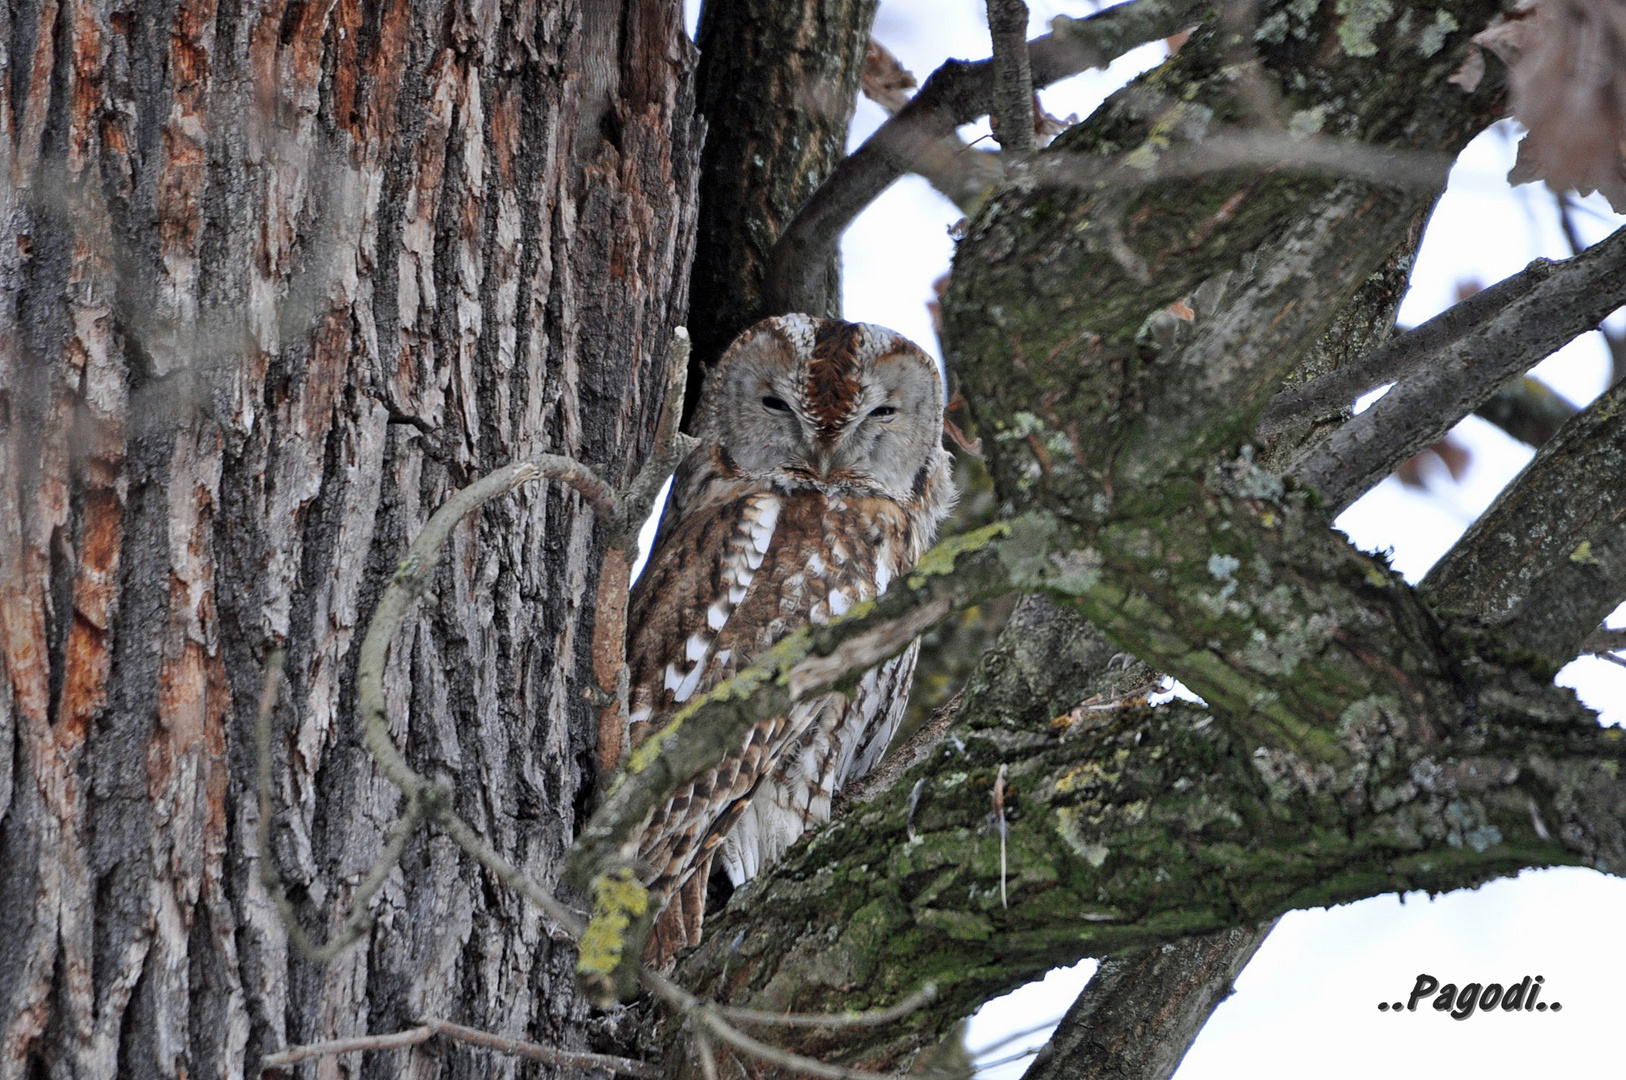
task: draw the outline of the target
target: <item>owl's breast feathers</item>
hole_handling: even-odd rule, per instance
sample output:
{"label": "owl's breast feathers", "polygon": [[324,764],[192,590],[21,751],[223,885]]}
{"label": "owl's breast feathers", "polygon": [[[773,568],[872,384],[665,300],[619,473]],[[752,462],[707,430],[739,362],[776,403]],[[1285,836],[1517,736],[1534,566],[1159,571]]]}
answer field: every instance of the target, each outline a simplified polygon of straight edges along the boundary
{"label": "owl's breast feathers", "polygon": [[713,500],[702,512],[667,517],[646,570],[634,588],[629,616],[628,660],[631,679],[632,744],[636,745],[677,707],[745,667],[751,659],[809,621],[825,623],[880,593],[920,556],[922,531],[905,508],[888,498],[830,495],[812,489],[786,493],[760,492]]}

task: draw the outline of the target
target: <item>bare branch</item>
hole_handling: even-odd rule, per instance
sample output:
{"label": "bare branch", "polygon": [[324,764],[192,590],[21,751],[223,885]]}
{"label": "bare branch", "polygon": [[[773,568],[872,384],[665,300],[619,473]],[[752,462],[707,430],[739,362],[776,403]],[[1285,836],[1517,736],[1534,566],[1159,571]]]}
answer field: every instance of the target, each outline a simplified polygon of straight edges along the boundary
{"label": "bare branch", "polygon": [[581,919],[505,861],[451,810],[446,792],[411,769],[390,737],[381,681],[388,645],[408,608],[426,586],[440,548],[462,517],[485,502],[530,480],[550,475],[569,481],[612,521],[621,508],[613,491],[587,467],[557,455],[542,455],[500,470],[453,495],[430,518],[380,600],[361,647],[357,674],[359,703],[365,739],[381,770],[406,796],[406,809],[387,834],[383,852],[357,887],[346,922],[334,939],[319,945],[304,930],[276,872],[270,841],[271,805],[271,722],[283,661],[282,651],[274,653],[268,665],[257,725],[260,829],[259,842],[259,878],[297,949],[316,962],[326,961],[361,938],[373,925],[368,905],[387,879],[419,824],[426,819],[440,824],[471,855],[536,904],[566,930],[579,933]]}
{"label": "bare branch", "polygon": [[[775,1014],[726,1008],[694,996],[666,976],[645,968],[640,970],[640,981],[657,997],[678,1011],[693,1025],[697,1036],[709,1033],[732,1046],[764,1061],[799,1073],[834,1080],[877,1080],[890,1075],[902,1080],[897,1074],[880,1074],[827,1063],[762,1042],[740,1031],[729,1022],[730,1014],[743,1014],[751,1022],[781,1021]],[[935,989],[929,986],[891,1008],[860,1016],[891,1014],[872,1022],[850,1020],[842,1014],[798,1017],[808,1023],[782,1026],[835,1027],[844,1026],[876,1026],[903,1018],[925,1001],[917,1001],[922,995],[935,996]]]}
{"label": "bare branch", "polygon": [[[937,70],[910,102],[841,163],[785,229],[773,251],[764,292],[765,314],[819,309],[822,271],[842,232],[873,199],[932,152],[933,147],[960,125],[987,114],[992,107],[994,79],[991,60],[972,63],[951,60]],[[1094,66],[1102,66],[1138,45],[1167,36],[1191,24],[1210,6],[1207,0],[1133,0],[1080,21],[1058,17],[1052,24],[1052,33],[1029,42],[1032,83],[1036,89]]]}
{"label": "bare branch", "polygon": [[1367,354],[1357,362],[1311,382],[1286,389],[1276,396],[1261,414],[1254,434],[1265,439],[1297,424],[1331,416],[1348,407],[1361,395],[1405,376],[1433,360],[1439,351],[1476,329],[1550,276],[1559,263],[1539,257],[1523,270],[1464,299],[1434,317]]}
{"label": "bare branch", "polygon": [[1494,395],[1498,388],[1579,334],[1589,330],[1626,301],[1626,229],[1622,229],[1553,270],[1548,277],[1461,338],[1440,350],[1436,361],[1398,385],[1372,407],[1343,426],[1297,467],[1297,479],[1320,491],[1327,514],[1334,515],[1405,460],[1443,435],[1452,425]]}
{"label": "bare branch", "polygon": [[548,477],[564,480],[586,497],[600,517],[617,526],[621,516],[621,503],[611,486],[588,467],[560,455],[543,454],[498,470],[452,495],[431,517],[399,565],[378,604],[359,651],[357,674],[358,709],[362,716],[365,743],[386,776],[411,797],[429,783],[410,768],[390,737],[383,691],[383,676],[388,648],[407,610],[426,590],[442,546],[464,516],[491,499],[499,497],[532,480]]}
{"label": "bare branch", "polygon": [[986,8],[991,40],[993,76],[993,125],[995,137],[1003,149],[1018,154],[1031,153],[1036,147],[1033,119],[1033,81],[1027,43],[1028,8],[1023,0],[987,0]]}
{"label": "bare branch", "polygon": [[719,1080],[716,1061],[709,1034],[703,1029],[697,1029],[692,1032],[701,1063],[703,1077],[707,1080]]}
{"label": "bare branch", "polygon": [[[1575,220],[1576,214],[1582,208],[1570,193],[1555,192],[1554,196],[1559,212],[1560,226],[1572,255],[1579,254],[1587,246],[1581,238]],[[1617,333],[1601,325],[1599,332],[1610,354],[1612,363],[1612,374],[1608,381],[1612,384],[1626,377],[1626,334]]]}
{"label": "bare branch", "polygon": [[359,1036],[294,1046],[262,1058],[261,1067],[267,1070],[286,1068],[305,1060],[363,1051],[395,1049],[417,1045],[433,1037],[435,1031],[426,1024],[411,1029],[386,1035]]}
{"label": "bare branch", "polygon": [[567,1051],[525,1040],[498,1035],[435,1018],[429,1018],[423,1023],[436,1033],[462,1042],[545,1063],[581,1069],[602,1069],[618,1074],[656,1080],[663,1074],[656,1065],[616,1056],[580,1051]]}
{"label": "bare branch", "polygon": [[615,1074],[658,1080],[662,1073],[657,1066],[625,1058],[588,1052],[568,1051],[520,1039],[500,1035],[435,1018],[426,1018],[420,1026],[392,1034],[354,1037],[291,1047],[262,1059],[264,1069],[282,1069],[306,1060],[362,1051],[396,1049],[419,1044],[436,1035],[503,1053],[551,1064],[582,1069],[605,1070]]}
{"label": "bare branch", "polygon": [[[935,189],[969,216],[975,212],[989,191],[1005,174],[998,152],[974,149],[952,132],[938,141],[912,165],[912,171],[926,179]],[[914,76],[902,67],[895,56],[880,43],[872,39],[865,57],[861,87],[865,95],[892,115],[907,106],[910,98],[905,91],[916,86]]]}

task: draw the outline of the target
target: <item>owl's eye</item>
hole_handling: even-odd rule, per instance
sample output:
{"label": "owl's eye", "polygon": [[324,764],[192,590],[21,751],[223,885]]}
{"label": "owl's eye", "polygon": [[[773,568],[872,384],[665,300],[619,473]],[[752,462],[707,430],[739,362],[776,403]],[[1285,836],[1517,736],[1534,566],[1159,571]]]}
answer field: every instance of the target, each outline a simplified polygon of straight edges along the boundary
{"label": "owl's eye", "polygon": [[760,403],[767,409],[774,412],[789,413],[791,410],[790,406],[782,399],[778,397],[769,395],[762,398]]}
{"label": "owl's eye", "polygon": [[872,410],[868,415],[872,418],[887,419],[897,414],[898,410],[895,406],[889,405],[882,405]]}

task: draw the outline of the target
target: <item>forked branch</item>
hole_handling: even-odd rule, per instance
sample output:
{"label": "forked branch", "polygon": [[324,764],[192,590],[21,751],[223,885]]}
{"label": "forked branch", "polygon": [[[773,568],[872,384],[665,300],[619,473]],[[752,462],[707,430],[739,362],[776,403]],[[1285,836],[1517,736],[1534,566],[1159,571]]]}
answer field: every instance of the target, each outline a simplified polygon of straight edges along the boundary
{"label": "forked branch", "polygon": [[1296,468],[1296,478],[1320,492],[1328,516],[1335,515],[1413,454],[1438,440],[1452,425],[1489,399],[1501,387],[1578,335],[1593,328],[1626,300],[1626,228],[1552,269],[1548,276],[1462,337],[1440,348],[1432,361],[1340,429]]}
{"label": "forked branch", "polygon": [[[773,251],[764,293],[766,314],[817,309],[826,258],[857,214],[919,161],[930,159],[934,147],[961,125],[988,114],[993,109],[995,80],[992,61],[969,62],[950,60],[933,73],[913,99],[840,164],[785,229]],[[1059,17],[1052,24],[1052,32],[1028,42],[1032,87],[1037,89],[1092,67],[1103,66],[1132,48],[1170,35],[1194,23],[1211,6],[1207,0],[1134,0],[1081,20]]]}

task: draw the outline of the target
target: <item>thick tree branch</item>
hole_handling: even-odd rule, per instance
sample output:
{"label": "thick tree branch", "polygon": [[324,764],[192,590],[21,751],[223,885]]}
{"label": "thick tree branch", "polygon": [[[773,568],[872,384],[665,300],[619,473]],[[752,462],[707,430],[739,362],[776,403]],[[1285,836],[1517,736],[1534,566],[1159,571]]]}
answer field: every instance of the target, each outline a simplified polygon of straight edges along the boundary
{"label": "thick tree branch", "polygon": [[[771,254],[761,314],[820,309],[823,294],[819,274],[839,238],[858,213],[918,161],[928,159],[941,139],[993,109],[993,62],[950,61],[933,73],[908,105],[880,127],[859,149],[842,161],[785,228]],[[1140,44],[1168,36],[1195,21],[1210,6],[1207,0],[1136,0],[1082,20],[1055,20],[1052,33],[1029,42],[1032,85],[1037,89],[1091,67],[1102,66]]]}
{"label": "thick tree branch", "polygon": [[[999,153],[971,148],[957,133],[951,133],[935,143],[929,152],[914,162],[912,171],[923,177],[941,194],[968,215],[973,214],[991,189],[1005,174]],[[917,85],[912,74],[901,67],[896,57],[872,38],[865,56],[862,91],[893,116],[908,105],[911,97],[904,91]]]}
{"label": "thick tree branch", "polygon": [[1231,994],[1233,981],[1257,951],[1273,924],[1257,928],[1234,928],[1105,959],[1056,1028],[1055,1033],[1024,1074],[1022,1080],[1168,1080],[1218,1004]]}
{"label": "thick tree branch", "polygon": [[1626,598],[1626,484],[1622,483],[1621,463],[1626,460],[1626,383],[1621,381],[1566,423],[1420,584],[1419,589],[1437,609],[1464,614],[1503,631],[1511,642],[1540,654],[1557,667],[1574,658],[1605,616]]}
{"label": "thick tree branch", "polygon": [[1439,352],[1436,362],[1398,385],[1366,411],[1342,427],[1296,468],[1296,478],[1319,491],[1328,514],[1336,514],[1413,454],[1440,438],[1452,425],[1489,399],[1497,389],[1626,303],[1626,232],[1625,228],[1555,269],[1524,295]]}
{"label": "thick tree branch", "polygon": [[[681,970],[684,980],[769,1010],[818,1009],[896,995],[908,973],[936,972],[944,1006],[902,1024],[909,1036],[861,1046],[814,1032],[786,1038],[793,1049],[877,1069],[932,1041],[946,1020],[1056,964],[1268,919],[1289,908],[1345,901],[1396,889],[1463,887],[1531,865],[1582,863],[1613,873],[1626,869],[1626,786],[1619,769],[1626,751],[1560,691],[1531,689],[1546,715],[1538,721],[1498,706],[1495,720],[1425,747],[1380,707],[1350,717],[1350,763],[1339,768],[1237,742],[1201,711],[1181,706],[1113,713],[1088,731],[1058,735],[967,709],[958,736],[914,776],[925,781],[906,837],[910,782],[843,817],[796,849],[771,875],[743,888]],[[987,791],[1000,764],[1008,764],[1018,800],[1010,818],[1010,907],[1000,904],[997,834],[987,820]],[[735,949],[739,927],[752,930]]]}

